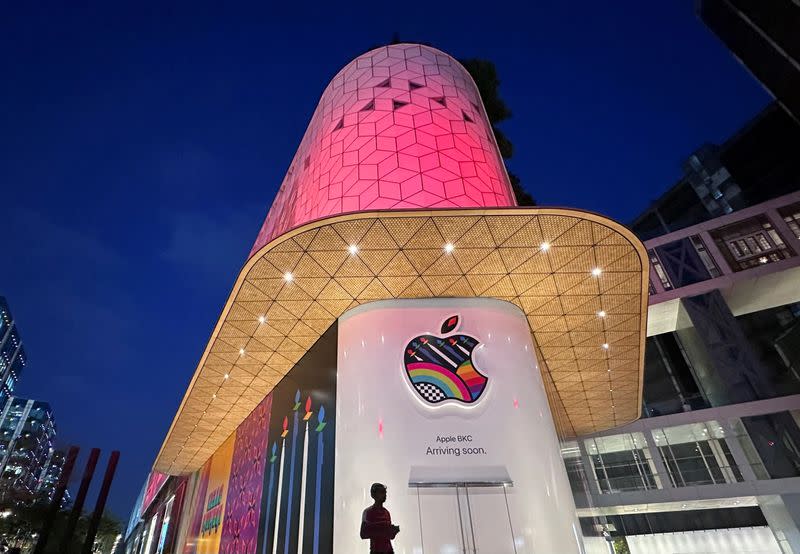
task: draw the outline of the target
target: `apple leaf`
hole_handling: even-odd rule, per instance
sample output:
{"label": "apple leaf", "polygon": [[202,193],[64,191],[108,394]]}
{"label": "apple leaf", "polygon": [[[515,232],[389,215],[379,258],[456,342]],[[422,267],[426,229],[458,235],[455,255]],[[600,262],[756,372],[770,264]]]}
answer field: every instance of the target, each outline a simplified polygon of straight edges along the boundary
{"label": "apple leaf", "polygon": [[459,322],[459,318],[458,315],[453,315],[445,320],[442,325],[441,329],[441,333],[445,334],[453,331],[457,326]]}

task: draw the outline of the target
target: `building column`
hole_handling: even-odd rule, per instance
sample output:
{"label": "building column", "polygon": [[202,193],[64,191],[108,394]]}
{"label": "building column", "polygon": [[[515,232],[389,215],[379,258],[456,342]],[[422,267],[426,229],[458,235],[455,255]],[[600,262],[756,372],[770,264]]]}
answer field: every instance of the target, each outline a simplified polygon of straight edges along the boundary
{"label": "building column", "polygon": [[649,460],[654,464],[657,473],[655,477],[656,483],[659,489],[670,489],[674,488],[667,467],[655,442],[652,435],[652,430],[645,429],[642,433],[644,436],[648,451],[650,454]]}
{"label": "building column", "polygon": [[704,369],[704,375],[694,374],[713,406],[752,401],[775,396],[773,384],[766,378],[767,372],[753,351],[749,341],[719,290],[715,290],[697,296],[682,298],[681,303],[692,325],[676,331],[680,341],[689,354],[704,362],[695,366]]}
{"label": "building column", "polygon": [[702,231],[698,234],[706,249],[709,253],[719,269],[722,275],[731,275],[733,272],[726,258],[719,248],[716,242],[709,232],[705,231]]}
{"label": "building column", "polygon": [[601,494],[599,488],[596,474],[590,458],[585,446],[584,439],[578,438],[577,440],[586,483],[589,495],[590,503],[592,498],[597,497]]}
{"label": "building column", "polygon": [[758,496],[758,502],[763,514],[781,549],[784,554],[800,554],[800,507],[800,493],[782,495]]}
{"label": "building column", "polygon": [[723,426],[725,434],[725,441],[738,468],[745,482],[758,481],[751,464],[746,455],[735,430],[736,428],[732,420],[720,421]]}

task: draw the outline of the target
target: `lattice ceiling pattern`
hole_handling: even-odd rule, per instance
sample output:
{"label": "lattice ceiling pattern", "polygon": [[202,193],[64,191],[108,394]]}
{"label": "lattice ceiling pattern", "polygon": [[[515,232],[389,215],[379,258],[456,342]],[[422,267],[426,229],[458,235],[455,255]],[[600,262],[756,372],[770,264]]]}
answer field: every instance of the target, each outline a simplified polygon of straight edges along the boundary
{"label": "lattice ceiling pattern", "polygon": [[599,431],[632,421],[639,416],[647,293],[645,249],[623,226],[596,215],[571,210],[536,208],[480,210],[369,212],[334,217],[307,224],[271,242],[248,261],[235,285],[157,459],[155,470],[174,474],[197,470],[341,314],[360,304],[381,299],[439,297],[492,297],[516,303],[527,315],[540,356],[555,415],[569,420],[559,426],[579,434]]}
{"label": "lattice ceiling pattern", "polygon": [[280,234],[298,225],[326,216],[362,210],[421,208],[488,207],[515,205],[514,197],[477,89],[469,74],[457,61],[440,51],[421,45],[399,44],[379,48],[357,58],[337,74],[325,90],[253,248],[252,253]]}

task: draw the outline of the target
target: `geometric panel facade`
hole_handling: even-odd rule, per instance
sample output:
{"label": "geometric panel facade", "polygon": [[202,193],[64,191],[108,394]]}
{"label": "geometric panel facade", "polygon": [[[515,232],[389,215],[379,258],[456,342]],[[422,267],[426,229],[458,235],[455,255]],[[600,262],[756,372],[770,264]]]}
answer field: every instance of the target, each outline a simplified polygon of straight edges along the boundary
{"label": "geometric panel facade", "polygon": [[304,136],[251,251],[251,255],[275,237],[301,224],[327,216],[365,210],[515,206],[516,202],[477,88],[468,72],[453,58],[436,49],[416,44],[396,44],[376,49],[359,56],[336,75],[323,93]]}

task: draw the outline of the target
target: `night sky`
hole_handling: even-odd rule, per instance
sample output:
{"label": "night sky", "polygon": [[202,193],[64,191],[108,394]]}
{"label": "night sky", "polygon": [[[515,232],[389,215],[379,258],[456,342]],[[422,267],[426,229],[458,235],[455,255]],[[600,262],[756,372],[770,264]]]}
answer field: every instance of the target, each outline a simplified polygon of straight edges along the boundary
{"label": "night sky", "polygon": [[693,2],[565,2],[554,0],[501,10],[498,2],[373,2],[344,7],[342,2],[283,2],[284,8],[204,8],[193,2],[176,8],[118,7],[65,8],[54,3],[37,12],[8,13],[25,3],[5,3],[0,18],[0,294],[8,298],[30,359],[17,394],[49,401],[56,412],[60,443],[122,450],[121,464],[109,504],[113,512],[125,519],[159,448],[215,322],[328,80],[347,62],[370,47],[386,43],[396,31],[403,41],[425,41],[459,58],[482,57],[496,62],[502,82],[501,92],[515,115],[502,126],[517,148],[510,166],[541,205],[573,205],[627,222],[678,179],[682,161],[701,143],[725,140],[770,101],[766,93],[693,13]]}

